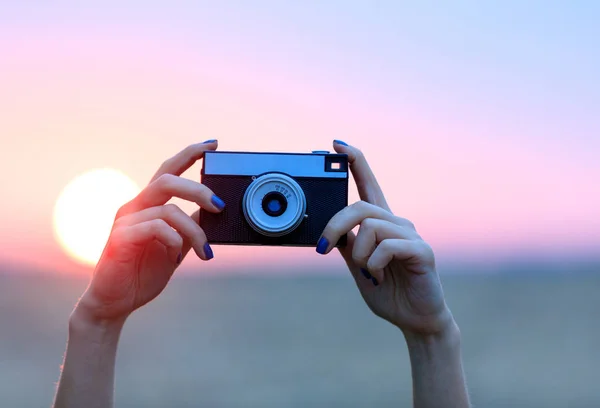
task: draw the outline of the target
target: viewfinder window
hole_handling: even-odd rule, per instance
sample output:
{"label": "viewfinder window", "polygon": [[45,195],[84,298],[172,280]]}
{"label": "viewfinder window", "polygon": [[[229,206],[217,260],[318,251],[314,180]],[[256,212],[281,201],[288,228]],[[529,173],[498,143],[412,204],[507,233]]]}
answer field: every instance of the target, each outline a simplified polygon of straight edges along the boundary
{"label": "viewfinder window", "polygon": [[347,158],[340,155],[329,155],[325,157],[325,165],[324,170],[327,172],[348,172]]}

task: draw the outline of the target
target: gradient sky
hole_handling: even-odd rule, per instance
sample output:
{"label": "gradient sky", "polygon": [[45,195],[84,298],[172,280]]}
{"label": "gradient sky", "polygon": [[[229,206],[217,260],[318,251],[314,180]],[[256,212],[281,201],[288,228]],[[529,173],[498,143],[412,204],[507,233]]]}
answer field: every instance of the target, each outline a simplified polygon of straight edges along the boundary
{"label": "gradient sky", "polygon": [[[0,261],[23,263],[62,271],[73,266],[52,238],[52,207],[62,188],[78,174],[97,167],[119,168],[143,186],[163,160],[191,143],[217,137],[221,150],[302,151],[330,148],[331,139],[339,138],[364,149],[396,213],[412,220],[442,258],[498,258],[514,256],[591,256],[600,251],[600,3],[588,1],[418,2],[286,2],[140,2],[105,1],[91,8],[69,2],[3,2],[0,6],[0,126],[1,148]],[[257,263],[301,259],[308,263],[321,261],[312,249],[261,249]],[[232,266],[257,251],[217,247],[214,267]],[[200,164],[185,174],[197,180]]]}

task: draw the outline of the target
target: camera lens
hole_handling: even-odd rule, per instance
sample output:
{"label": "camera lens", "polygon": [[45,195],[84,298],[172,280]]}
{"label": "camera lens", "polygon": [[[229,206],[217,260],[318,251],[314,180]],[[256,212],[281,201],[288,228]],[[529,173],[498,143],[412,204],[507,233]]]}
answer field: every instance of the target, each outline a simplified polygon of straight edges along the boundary
{"label": "camera lens", "polygon": [[277,173],[268,173],[255,179],[247,189],[244,195],[242,204],[244,216],[251,227],[262,235],[273,237],[283,236],[293,231],[302,223],[306,210],[306,199],[302,189],[295,180],[285,174]]}
{"label": "camera lens", "polygon": [[272,217],[277,217],[282,215],[285,211],[287,207],[287,200],[284,195],[279,192],[275,191],[267,193],[263,199],[262,203],[262,207],[266,214]]}

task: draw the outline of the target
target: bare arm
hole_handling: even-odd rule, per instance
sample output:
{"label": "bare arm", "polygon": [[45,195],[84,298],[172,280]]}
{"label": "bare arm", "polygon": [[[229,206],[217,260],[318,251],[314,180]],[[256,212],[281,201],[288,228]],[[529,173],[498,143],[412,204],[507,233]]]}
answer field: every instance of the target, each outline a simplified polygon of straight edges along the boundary
{"label": "bare arm", "polygon": [[470,404],[462,364],[459,327],[452,321],[446,330],[437,335],[425,335],[405,334],[411,363],[413,383],[413,399],[415,408],[469,408]]}
{"label": "bare arm", "polygon": [[53,408],[95,407],[109,408],[113,406],[115,362],[118,342],[124,321],[121,319],[117,321],[104,321],[93,319],[85,310],[80,304],[74,311],[69,322],[69,335],[63,368]]}

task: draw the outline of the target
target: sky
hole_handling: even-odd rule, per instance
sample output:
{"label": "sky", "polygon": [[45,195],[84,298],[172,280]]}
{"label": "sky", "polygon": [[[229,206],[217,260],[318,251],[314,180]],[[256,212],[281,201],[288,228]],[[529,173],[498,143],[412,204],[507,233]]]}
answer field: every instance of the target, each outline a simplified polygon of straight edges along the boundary
{"label": "sky", "polygon": [[[301,152],[331,149],[331,141],[339,138],[364,150],[396,214],[411,219],[442,260],[499,259],[514,257],[595,257],[600,251],[600,25],[600,3],[588,1],[510,1],[496,2],[459,1],[455,2],[241,1],[208,2],[106,1],[91,6],[75,2],[0,2],[0,187],[3,199],[0,208],[0,261],[63,271],[77,267],[58,246],[52,228],[52,209],[62,189],[73,178],[93,168],[111,167],[120,170],[144,187],[161,162],[191,143],[217,138],[221,150]],[[311,249],[217,247],[212,268],[232,268],[252,258],[257,267],[289,261],[311,264],[340,263],[339,256],[323,260]],[[199,180],[200,163],[183,176]],[[190,259],[185,264],[196,269],[201,261]],[[178,202],[189,213],[195,205]],[[358,199],[353,188],[350,201]]]}

